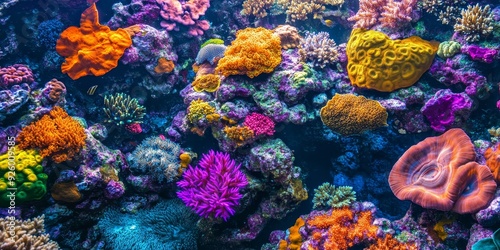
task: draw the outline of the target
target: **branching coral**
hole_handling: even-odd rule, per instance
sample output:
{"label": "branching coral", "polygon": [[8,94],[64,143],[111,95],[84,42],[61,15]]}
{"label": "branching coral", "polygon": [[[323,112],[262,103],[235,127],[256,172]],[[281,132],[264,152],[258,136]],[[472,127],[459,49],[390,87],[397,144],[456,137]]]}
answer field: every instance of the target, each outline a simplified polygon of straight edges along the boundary
{"label": "branching coral", "polygon": [[314,197],[312,201],[313,203],[313,210],[319,207],[332,208],[340,208],[345,206],[349,206],[352,202],[356,201],[356,195],[355,197],[356,192],[349,186],[342,186],[337,188],[329,183],[325,182],[316,189],[314,191]]}
{"label": "branching coral", "polygon": [[181,149],[179,145],[165,138],[162,138],[158,136],[147,137],[128,157],[128,160],[132,173],[138,175],[150,175],[155,181],[159,182],[163,181],[170,182],[174,181],[178,176],[181,165],[179,156],[181,155]]}
{"label": "branching coral", "polygon": [[[331,214],[321,214],[315,215],[308,219],[306,223],[310,230],[317,230],[319,232],[313,232],[313,242],[314,245],[321,246],[325,249],[333,249],[346,250],[351,247],[364,241],[374,240],[377,236],[378,227],[372,224],[372,211],[366,211],[356,212],[347,207],[339,209],[333,209]],[[314,236],[315,233],[317,233],[318,238]],[[325,238],[321,235],[326,235]]]}
{"label": "branching coral", "polygon": [[313,65],[322,68],[337,61],[338,59],[338,53],[336,44],[334,40],[330,38],[328,33],[324,32],[320,32],[318,33],[307,33],[305,38],[301,39],[300,44],[299,53],[301,57],[301,60],[305,61],[308,60],[313,62]]}
{"label": "branching coral", "polygon": [[334,131],[344,135],[348,135],[360,133],[366,130],[374,129],[383,126],[387,126],[387,119],[388,115],[385,108],[381,106],[379,102],[365,98],[364,96],[356,96],[352,94],[337,94],[320,110],[321,119],[325,125]]}
{"label": "branching coral", "polygon": [[117,93],[119,94],[105,96],[104,101],[104,107],[103,109],[108,118],[105,122],[114,124],[118,126],[126,125],[136,123],[142,123],[142,121],[146,111],[146,108],[139,104],[137,99],[133,98],[126,94],[122,93]]}
{"label": "branching coral", "polygon": [[61,108],[56,105],[49,113],[45,115],[39,120],[23,128],[16,139],[17,144],[20,149],[37,149],[42,157],[50,157],[57,163],[72,159],[80,150],[85,144],[86,135],[84,129],[80,123],[71,117]]}
{"label": "branching coral", "polygon": [[283,6],[286,10],[287,18],[287,22],[294,22],[298,20],[307,20],[308,15],[312,15],[316,19],[321,18],[322,12],[326,9],[325,5],[342,5],[344,2],[344,0],[314,0],[310,1],[294,0],[277,0],[277,4]]}
{"label": "branching coral", "polygon": [[270,30],[260,27],[256,28],[247,28],[243,30],[239,30],[236,35],[236,38],[226,50],[223,58],[219,60],[217,67],[214,71],[225,76],[234,75],[246,75],[251,78],[253,78],[263,73],[270,73],[281,63],[281,42],[279,36],[275,34]]}
{"label": "branching coral", "polygon": [[478,41],[482,37],[486,37],[492,33],[494,24],[493,15],[491,12],[489,5],[484,6],[484,8],[477,4],[473,6],[468,5],[467,10],[461,10],[461,17],[457,19],[457,24],[454,25],[454,31],[464,35],[467,41],[471,42]]}
{"label": "branching coral", "polygon": [[274,0],[245,0],[243,3],[243,7],[242,14],[245,15],[252,15],[257,17],[260,18],[267,16],[267,9],[271,7],[274,2]]}
{"label": "branching coral", "polygon": [[44,223],[44,215],[32,219],[24,220],[18,220],[11,217],[0,218],[0,249],[11,250],[18,249],[41,250],[55,250],[60,249],[56,242],[50,240],[49,234],[45,234]]}
{"label": "branching coral", "polygon": [[119,29],[115,31],[111,31],[109,27],[100,24],[97,10],[95,4],[93,4],[81,14],[80,27],[71,26],[62,32],[56,44],[56,51],[67,60],[61,66],[61,71],[68,74],[68,76],[75,80],[83,76],[90,75],[100,76],[105,74],[118,65],[118,61],[123,55],[125,50],[133,44],[130,35],[123,29]]}

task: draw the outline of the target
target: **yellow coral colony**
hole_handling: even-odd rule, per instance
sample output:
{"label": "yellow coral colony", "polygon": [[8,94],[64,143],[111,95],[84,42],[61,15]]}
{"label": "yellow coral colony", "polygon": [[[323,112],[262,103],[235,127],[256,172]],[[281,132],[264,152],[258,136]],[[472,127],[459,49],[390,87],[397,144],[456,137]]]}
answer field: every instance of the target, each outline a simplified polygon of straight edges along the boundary
{"label": "yellow coral colony", "polygon": [[384,92],[390,92],[400,88],[408,87],[414,84],[430,66],[438,49],[438,43],[426,41],[418,37],[414,36],[401,40],[391,40],[386,34],[376,31],[370,30],[354,29],[347,44],[347,51],[348,63],[347,68],[349,77],[353,85],[358,87],[378,90]]}

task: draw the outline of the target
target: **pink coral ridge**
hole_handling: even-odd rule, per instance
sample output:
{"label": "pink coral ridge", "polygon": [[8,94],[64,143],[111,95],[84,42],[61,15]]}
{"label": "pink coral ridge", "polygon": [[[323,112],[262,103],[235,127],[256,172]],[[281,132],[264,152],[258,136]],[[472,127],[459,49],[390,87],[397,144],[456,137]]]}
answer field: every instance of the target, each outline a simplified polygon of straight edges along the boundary
{"label": "pink coral ridge", "polygon": [[272,119],[264,115],[257,113],[251,113],[245,118],[244,125],[253,131],[255,136],[264,135],[272,136],[275,132],[275,124]]}
{"label": "pink coral ridge", "polygon": [[230,159],[229,154],[210,150],[208,153],[203,155],[197,167],[189,167],[183,174],[183,179],[176,184],[181,190],[177,192],[177,196],[189,207],[201,216],[208,218],[209,217],[221,218],[226,222],[235,212],[235,207],[239,205],[239,201],[242,197],[239,191],[247,186],[248,182],[245,175],[240,169],[240,164],[237,164],[234,160]]}
{"label": "pink coral ridge", "polygon": [[399,1],[391,0],[359,0],[359,9],[356,14],[348,19],[350,21],[356,21],[353,28],[360,28],[369,29],[378,23],[383,27],[396,28],[411,21],[413,9],[416,6],[417,0],[403,0]]}
{"label": "pink coral ridge", "polygon": [[178,30],[177,23],[187,26],[189,27],[188,34],[194,36],[198,36],[203,35],[204,31],[209,29],[210,24],[205,20],[199,20],[200,17],[205,14],[206,10],[211,6],[209,0],[191,0],[187,1],[181,0],[155,0],[161,6],[161,10],[160,14],[164,20],[159,24],[163,27],[170,31],[173,30]]}
{"label": "pink coral ridge", "polygon": [[0,87],[2,87],[6,88],[12,85],[14,85],[22,83],[26,83],[30,84],[34,81],[34,77],[32,72],[30,68],[26,65],[22,64],[16,64],[4,68],[0,68]]}

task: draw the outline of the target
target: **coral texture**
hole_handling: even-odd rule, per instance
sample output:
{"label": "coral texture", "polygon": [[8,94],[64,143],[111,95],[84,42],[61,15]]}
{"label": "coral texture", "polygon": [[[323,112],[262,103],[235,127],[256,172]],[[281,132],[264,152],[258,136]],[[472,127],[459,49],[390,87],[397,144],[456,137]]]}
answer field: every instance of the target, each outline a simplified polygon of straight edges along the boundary
{"label": "coral texture", "polygon": [[139,104],[137,99],[133,98],[126,94],[122,93],[119,93],[114,95],[109,96],[105,96],[104,101],[104,107],[103,109],[108,118],[105,122],[110,123],[120,126],[137,123],[142,123],[142,121],[146,111],[145,107]]}
{"label": "coral texture", "polygon": [[337,188],[329,183],[325,182],[316,189],[314,189],[314,196],[312,201],[313,203],[313,209],[320,208],[340,208],[345,206],[349,206],[352,202],[356,201],[355,191],[353,191],[353,188],[349,186],[341,186]]}
{"label": "coral texture", "polygon": [[239,205],[239,201],[242,197],[241,190],[247,186],[248,182],[246,176],[240,169],[240,165],[230,158],[228,154],[219,152],[210,151],[203,155],[197,167],[189,167],[183,174],[183,179],[176,183],[180,189],[177,193],[178,197],[189,207],[196,211],[200,216],[207,217],[221,218],[226,221],[235,213],[235,209]]}
{"label": "coral texture", "polygon": [[87,75],[102,76],[118,65],[118,61],[123,55],[125,50],[133,44],[130,35],[123,29],[119,29],[112,31],[106,26],[100,24],[97,10],[95,4],[93,4],[81,14],[80,27],[72,26],[62,32],[56,44],[56,50],[61,56],[65,57],[65,61],[61,66],[61,72],[66,73],[74,80]]}
{"label": "coral texture", "polygon": [[44,215],[32,219],[24,220],[18,220],[10,217],[0,218],[0,240],[0,249],[19,249],[42,250],[55,250],[60,249],[58,244],[50,239],[50,235],[45,232],[44,225]]}
{"label": "coral texture", "polygon": [[23,83],[27,83],[29,84],[33,82],[34,80],[33,72],[31,70],[27,65],[21,64],[15,64],[7,67],[1,68],[0,69],[0,87],[4,88],[8,88],[9,86],[16,85]]}
{"label": "coral texture", "polygon": [[494,26],[494,20],[489,5],[482,7],[478,4],[474,6],[468,6],[466,10],[461,10],[461,17],[457,19],[457,22],[454,26],[455,33],[456,32],[464,35],[467,41],[472,42],[479,41],[480,38],[489,36],[493,32]]}
{"label": "coral texture", "polygon": [[318,33],[307,33],[305,38],[301,39],[300,42],[299,53],[302,61],[312,61],[314,66],[318,67],[323,68],[328,65],[338,61],[338,52],[336,44],[334,40],[330,38],[328,33],[324,32],[320,32]]}
{"label": "coral texture", "polygon": [[277,27],[273,29],[273,32],[280,37],[281,45],[282,49],[287,50],[287,49],[291,49],[299,47],[302,37],[300,36],[296,27],[289,25],[278,25]]}
{"label": "coral texture", "polygon": [[435,95],[425,103],[421,110],[422,114],[430,121],[432,129],[439,132],[443,132],[447,129],[464,125],[466,120],[468,119],[474,102],[464,93],[453,93],[450,89],[438,90]]}
{"label": "coral texture", "polygon": [[219,76],[214,74],[207,74],[203,75],[197,76],[191,85],[196,92],[200,92],[204,91],[209,92],[214,92],[219,88],[221,81]]}
{"label": "coral texture", "polygon": [[169,31],[174,30],[179,30],[178,23],[188,27],[188,34],[192,36],[201,36],[210,26],[208,20],[200,20],[201,16],[205,15],[206,10],[210,7],[210,0],[191,0],[187,1],[183,0],[156,0],[161,7],[160,15],[164,20],[161,21],[160,25]]}
{"label": "coral texture", "polygon": [[251,78],[253,78],[263,73],[270,73],[281,63],[281,42],[279,37],[270,30],[260,27],[256,28],[248,28],[237,31],[236,38],[226,50],[222,59],[220,59],[216,68],[216,72],[225,76],[234,75],[246,75]]}
{"label": "coral texture", "polygon": [[85,144],[86,135],[84,129],[80,123],[68,115],[65,110],[57,106],[37,121],[23,128],[15,140],[20,149],[34,149],[39,150],[41,157],[51,157],[51,159],[57,163],[72,159],[80,150]]}
{"label": "coral texture", "polygon": [[320,111],[321,121],[333,131],[345,135],[357,134],[367,130],[371,130],[383,126],[387,126],[387,119],[388,115],[385,108],[381,106],[379,102],[365,98],[364,96],[356,96],[352,94],[336,94]]}
{"label": "coral texture", "polygon": [[348,59],[348,63],[347,68],[350,79],[353,85],[358,87],[378,90],[384,92],[391,92],[397,89],[408,87],[414,84],[431,65],[435,54],[438,48],[438,44],[434,42],[428,42],[418,37],[414,36],[401,40],[391,40],[386,34],[372,30],[353,29],[348,42],[346,51]]}
{"label": "coral texture", "polygon": [[462,129],[450,129],[441,136],[430,137],[411,147],[403,154],[393,167],[389,175],[389,185],[394,194],[401,200],[409,200],[425,208],[456,212],[461,214],[474,213],[486,207],[494,197],[495,190],[497,186],[493,177],[487,166],[480,165],[474,161],[476,157],[473,144]]}
{"label": "coral texture", "polygon": [[270,136],[274,135],[275,129],[275,124],[273,120],[268,117],[264,115],[257,113],[250,113],[250,114],[246,116],[243,124],[251,130],[252,130],[255,136],[265,135]]}

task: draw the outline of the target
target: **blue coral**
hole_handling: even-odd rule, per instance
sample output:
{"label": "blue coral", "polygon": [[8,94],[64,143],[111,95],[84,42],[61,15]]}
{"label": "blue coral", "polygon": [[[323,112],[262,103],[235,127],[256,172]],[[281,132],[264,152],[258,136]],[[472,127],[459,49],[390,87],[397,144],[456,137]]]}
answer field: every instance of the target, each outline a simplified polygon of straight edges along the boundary
{"label": "blue coral", "polygon": [[52,19],[52,20],[45,21],[40,23],[37,30],[36,35],[36,46],[41,47],[46,49],[50,49],[54,50],[56,45],[57,39],[59,38],[59,34],[63,31],[64,27],[64,24],[60,21],[56,19]]}

